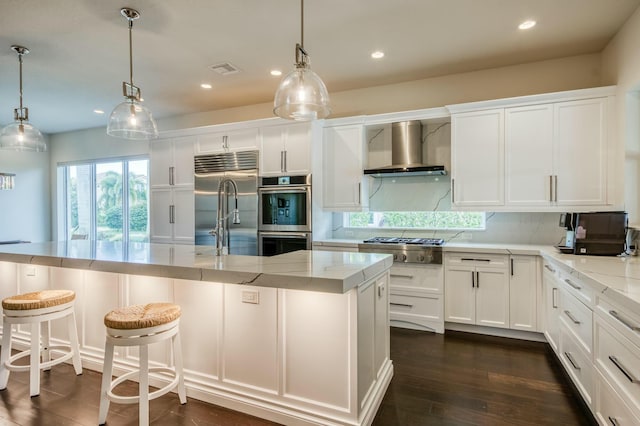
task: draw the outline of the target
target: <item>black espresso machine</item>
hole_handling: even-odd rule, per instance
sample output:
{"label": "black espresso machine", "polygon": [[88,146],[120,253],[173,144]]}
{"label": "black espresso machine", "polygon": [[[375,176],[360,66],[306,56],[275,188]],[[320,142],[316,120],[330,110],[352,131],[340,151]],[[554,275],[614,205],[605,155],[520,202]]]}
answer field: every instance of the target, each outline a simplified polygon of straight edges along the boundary
{"label": "black espresso machine", "polygon": [[614,256],[626,253],[626,236],[628,221],[627,212],[616,212],[562,213],[559,225],[567,229],[565,246],[559,248],[562,252],[583,255],[591,255]]}

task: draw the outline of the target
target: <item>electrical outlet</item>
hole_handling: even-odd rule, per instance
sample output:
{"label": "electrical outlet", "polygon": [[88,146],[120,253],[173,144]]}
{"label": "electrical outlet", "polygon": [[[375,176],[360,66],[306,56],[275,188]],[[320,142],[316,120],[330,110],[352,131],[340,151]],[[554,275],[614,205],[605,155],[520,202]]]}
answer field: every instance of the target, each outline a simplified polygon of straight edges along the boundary
{"label": "electrical outlet", "polygon": [[257,291],[251,291],[245,290],[247,291],[242,291],[242,303],[257,304],[259,304],[259,292]]}
{"label": "electrical outlet", "polygon": [[36,275],[36,268],[32,266],[27,266],[29,267],[25,267],[25,275],[31,277],[37,276]]}

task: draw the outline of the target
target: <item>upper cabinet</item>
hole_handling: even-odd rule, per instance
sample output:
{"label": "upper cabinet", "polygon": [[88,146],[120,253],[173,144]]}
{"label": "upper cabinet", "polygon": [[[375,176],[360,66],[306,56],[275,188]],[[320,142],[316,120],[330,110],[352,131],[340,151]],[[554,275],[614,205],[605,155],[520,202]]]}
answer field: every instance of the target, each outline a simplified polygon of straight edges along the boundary
{"label": "upper cabinet", "polygon": [[368,183],[363,173],[366,156],[366,148],[363,124],[346,124],[333,126],[329,125],[323,129],[323,208],[328,210],[349,211],[359,211],[368,208]]}
{"label": "upper cabinet", "polygon": [[300,124],[283,125],[263,127],[261,130],[260,167],[260,176],[293,175],[305,175],[311,173],[311,123],[302,123]]}
{"label": "upper cabinet", "polygon": [[218,132],[203,134],[198,136],[197,151],[198,154],[216,153],[222,152],[248,150],[254,150],[259,149],[259,127],[251,127],[253,128],[238,129],[222,132]]}
{"label": "upper cabinet", "polygon": [[194,143],[195,137],[188,136],[173,138],[161,139],[151,142],[150,151],[150,186],[153,187],[194,185]]}
{"label": "upper cabinet", "polygon": [[[618,209],[608,191],[612,184],[613,171],[608,169],[616,141],[611,135],[613,108],[613,91],[610,87],[554,94],[525,97],[514,100],[491,101],[452,107],[452,203],[455,209],[490,209],[494,211],[556,211],[586,209]],[[500,104],[501,108],[488,108]]]}

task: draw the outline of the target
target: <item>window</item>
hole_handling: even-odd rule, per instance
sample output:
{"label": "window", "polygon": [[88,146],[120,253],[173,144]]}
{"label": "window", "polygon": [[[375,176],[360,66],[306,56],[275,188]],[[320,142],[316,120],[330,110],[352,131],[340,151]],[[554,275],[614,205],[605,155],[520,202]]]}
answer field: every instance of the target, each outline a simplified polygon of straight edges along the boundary
{"label": "window", "polygon": [[149,241],[148,210],[148,176],[149,160],[145,158],[133,158],[104,161],[98,161],[58,166],[59,192],[61,198],[58,203],[58,231],[59,239],[86,239],[108,241],[130,241],[145,242]]}
{"label": "window", "polygon": [[372,212],[350,213],[345,213],[345,227],[358,228],[419,229],[440,230],[485,230],[485,212],[432,211],[407,212],[387,211],[384,212]]}

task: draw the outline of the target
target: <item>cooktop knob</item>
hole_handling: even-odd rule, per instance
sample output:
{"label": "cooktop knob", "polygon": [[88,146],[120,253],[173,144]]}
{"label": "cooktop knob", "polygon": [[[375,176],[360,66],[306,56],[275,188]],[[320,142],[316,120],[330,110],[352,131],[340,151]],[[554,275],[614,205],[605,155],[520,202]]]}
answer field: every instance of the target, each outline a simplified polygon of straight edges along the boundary
{"label": "cooktop knob", "polygon": [[395,262],[398,258],[398,255],[397,254],[393,254],[393,259]]}
{"label": "cooktop knob", "polygon": [[407,256],[406,254],[402,254],[402,261],[405,262],[407,261]]}
{"label": "cooktop knob", "polygon": [[421,254],[421,255],[418,256],[418,261],[423,262],[425,260],[425,256]]}

